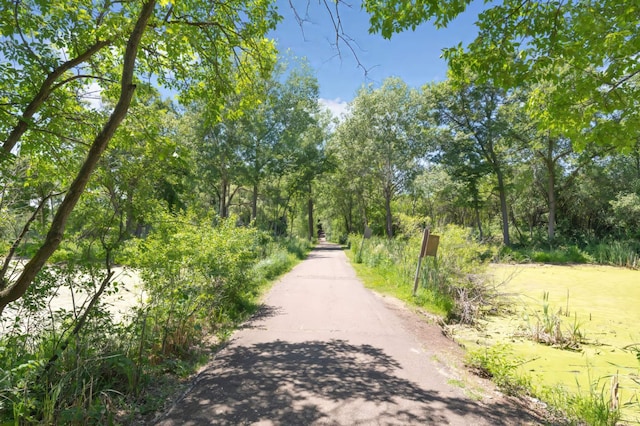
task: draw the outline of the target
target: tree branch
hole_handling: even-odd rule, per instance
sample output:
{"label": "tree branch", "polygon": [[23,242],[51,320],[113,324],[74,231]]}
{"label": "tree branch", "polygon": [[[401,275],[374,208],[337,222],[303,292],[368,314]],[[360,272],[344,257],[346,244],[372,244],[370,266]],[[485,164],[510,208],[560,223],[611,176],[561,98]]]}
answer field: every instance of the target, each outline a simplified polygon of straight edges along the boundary
{"label": "tree branch", "polygon": [[30,217],[28,219],[19,235],[16,239],[11,246],[7,255],[4,261],[3,267],[0,271],[0,290],[4,289],[7,284],[5,277],[10,264],[17,248],[29,230],[30,226],[36,218],[38,214],[42,209],[44,205],[47,201],[53,194],[49,194],[45,197],[44,197]]}
{"label": "tree branch", "polygon": [[3,154],[8,156],[19,140],[27,130],[32,119],[37,112],[53,91],[56,88],[60,86],[60,84],[54,86],[54,83],[66,72],[89,59],[92,56],[103,48],[111,44],[110,40],[98,41],[92,45],[82,53],[76,57],[63,63],[47,75],[39,90],[25,109],[21,117],[18,118],[18,122],[2,145]]}
{"label": "tree branch", "polygon": [[103,152],[127,113],[136,87],[133,83],[135,64],[142,37],[154,10],[156,0],[148,0],[142,7],[136,23],[127,43],[122,70],[120,97],[109,119],[95,139],[81,168],[57,211],[44,242],[37,252],[25,266],[21,274],[12,286],[0,291],[0,317],[6,305],[23,296],[37,274],[57,248],[62,240],[66,226],[66,222],[83,192]]}

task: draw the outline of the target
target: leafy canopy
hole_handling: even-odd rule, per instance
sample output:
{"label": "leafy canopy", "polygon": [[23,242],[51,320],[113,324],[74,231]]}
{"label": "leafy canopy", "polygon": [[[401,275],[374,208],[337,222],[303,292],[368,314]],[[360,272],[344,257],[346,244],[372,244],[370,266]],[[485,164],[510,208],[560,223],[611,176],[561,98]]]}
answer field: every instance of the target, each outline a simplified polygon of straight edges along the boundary
{"label": "leafy canopy", "polygon": [[[580,144],[592,139],[602,144],[614,144],[622,149],[631,146],[640,127],[639,86],[640,64],[637,60],[640,50],[640,5],[624,0],[579,0],[539,2],[528,0],[505,0],[499,3],[489,2],[477,19],[478,35],[468,46],[459,45],[444,50],[443,56],[448,60],[453,79],[463,82],[469,69],[484,80],[508,89],[544,82],[550,83],[551,90],[534,93],[528,103],[529,109],[549,131],[557,135],[566,135]],[[389,38],[395,33],[414,28],[431,19],[436,27],[444,27],[467,8],[471,0],[364,0],[364,7],[371,15],[371,30]]]}

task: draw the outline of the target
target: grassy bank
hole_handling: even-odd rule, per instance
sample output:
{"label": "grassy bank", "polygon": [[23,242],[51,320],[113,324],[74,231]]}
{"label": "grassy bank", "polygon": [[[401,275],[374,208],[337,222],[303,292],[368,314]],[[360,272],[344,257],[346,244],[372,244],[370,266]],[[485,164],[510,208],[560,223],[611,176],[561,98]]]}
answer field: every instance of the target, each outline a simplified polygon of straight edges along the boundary
{"label": "grassy bank", "polygon": [[[597,425],[632,424],[640,421],[638,398],[640,394],[640,310],[637,306],[640,299],[640,271],[608,266],[578,265],[566,266],[531,264],[488,266],[491,251],[464,237],[460,230],[441,230],[441,246],[436,259],[426,259],[420,276],[417,297],[412,295],[419,239],[415,236],[398,240],[375,238],[369,240],[353,239],[348,255],[356,271],[368,287],[439,315],[447,322],[456,339],[469,349],[468,364],[482,374],[490,375],[506,393],[526,393],[538,397],[579,424]],[[469,306],[469,300],[474,301],[472,320],[462,324],[460,312]],[[617,408],[611,401],[612,388],[616,395]]]}

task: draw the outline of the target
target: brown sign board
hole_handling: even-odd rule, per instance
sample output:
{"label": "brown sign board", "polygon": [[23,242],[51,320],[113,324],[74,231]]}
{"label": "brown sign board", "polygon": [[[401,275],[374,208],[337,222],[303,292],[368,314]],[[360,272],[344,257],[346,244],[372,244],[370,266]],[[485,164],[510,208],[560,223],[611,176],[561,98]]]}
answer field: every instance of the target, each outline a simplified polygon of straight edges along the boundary
{"label": "brown sign board", "polygon": [[366,225],[364,232],[364,237],[365,239],[369,239],[372,235],[372,229],[367,226]]}
{"label": "brown sign board", "polygon": [[424,232],[421,250],[420,254],[420,258],[427,256],[436,256],[439,242],[439,236],[430,234],[429,230],[427,228]]}
{"label": "brown sign board", "polygon": [[422,256],[431,256],[435,257],[437,253],[437,249],[439,244],[439,236],[437,235],[433,235],[433,234],[429,236],[429,237],[424,255]]}

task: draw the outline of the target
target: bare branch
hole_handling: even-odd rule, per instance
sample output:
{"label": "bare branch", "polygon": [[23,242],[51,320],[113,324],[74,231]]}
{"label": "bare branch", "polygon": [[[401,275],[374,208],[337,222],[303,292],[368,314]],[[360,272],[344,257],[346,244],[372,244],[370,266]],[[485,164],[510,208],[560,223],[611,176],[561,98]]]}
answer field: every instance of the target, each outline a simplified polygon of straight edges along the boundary
{"label": "bare branch", "polygon": [[100,76],[92,75],[78,74],[63,80],[56,84],[51,86],[51,92],[64,85],[73,81],[81,79],[90,79],[112,83],[116,83],[117,81],[112,79]]}
{"label": "bare branch", "polygon": [[[369,72],[375,67],[367,67],[362,63],[358,54],[357,50],[363,50],[353,38],[348,35],[344,28],[340,8],[351,8],[353,6],[341,0],[322,0],[321,4],[326,10],[335,34],[335,40],[327,40],[330,45],[336,49],[336,54],[330,59],[337,56],[341,61],[343,57],[341,46],[345,45],[356,63],[356,67],[363,70],[365,78],[369,79]],[[309,18],[309,13],[310,1],[307,1],[304,15],[301,14],[293,3],[293,0],[289,0],[289,5],[295,19],[298,24],[305,39],[304,24],[311,22]]]}
{"label": "bare branch", "polygon": [[53,196],[62,194],[60,193],[55,194],[51,193],[43,198],[25,224],[22,230],[19,235],[16,239],[11,246],[7,255],[4,261],[3,267],[0,271],[0,290],[4,289],[7,284],[5,277],[16,250],[19,245],[22,241],[29,230],[31,225],[48,200]]}

